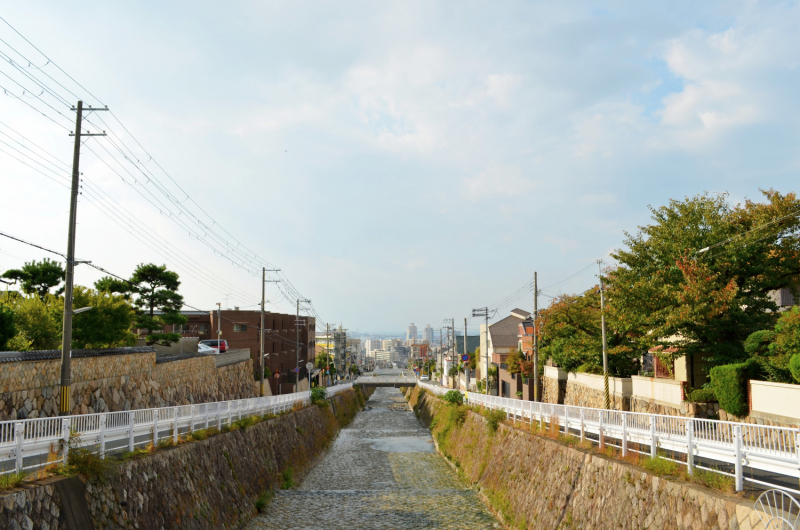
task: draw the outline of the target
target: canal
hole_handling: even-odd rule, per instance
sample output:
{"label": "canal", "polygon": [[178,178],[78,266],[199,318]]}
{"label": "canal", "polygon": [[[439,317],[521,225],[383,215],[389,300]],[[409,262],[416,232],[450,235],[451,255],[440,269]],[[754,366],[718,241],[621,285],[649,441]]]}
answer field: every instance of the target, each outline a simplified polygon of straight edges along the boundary
{"label": "canal", "polygon": [[435,449],[429,431],[419,423],[399,390],[392,388],[377,388],[366,404],[366,410],[360,412],[349,426],[341,431],[328,452],[300,484],[293,489],[279,491],[265,511],[247,525],[247,530],[324,529],[484,529],[502,527],[485,506],[478,494],[464,482]]}

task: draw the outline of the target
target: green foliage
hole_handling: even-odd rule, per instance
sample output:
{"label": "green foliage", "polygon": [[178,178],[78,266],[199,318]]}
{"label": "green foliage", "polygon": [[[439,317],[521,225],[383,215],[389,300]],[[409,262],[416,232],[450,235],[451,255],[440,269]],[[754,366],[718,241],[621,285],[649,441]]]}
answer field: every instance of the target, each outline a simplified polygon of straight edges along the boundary
{"label": "green foliage", "polygon": [[8,343],[17,333],[17,329],[14,323],[14,311],[9,307],[3,304],[4,305],[0,305],[0,351],[7,351]]}
{"label": "green foliage", "polygon": [[295,486],[293,467],[288,467],[282,471],[282,479],[283,481],[280,487],[282,490],[286,490],[290,489]]}
{"label": "green foliage", "polygon": [[327,392],[326,388],[322,387],[316,387],[311,389],[311,399],[312,403],[321,406],[327,406]]}
{"label": "green foliage", "polygon": [[454,366],[451,366],[448,371],[448,376],[452,378],[454,378],[458,376],[458,368]]}
{"label": "green foliage", "polygon": [[[148,342],[162,344],[168,347],[172,341],[179,340],[180,335],[162,333],[156,334],[152,332],[163,330],[164,325],[177,324],[184,324],[187,320],[187,316],[179,314],[183,304],[183,298],[177,291],[180,284],[178,274],[167,269],[166,265],[158,266],[154,264],[139,264],[131,277],[132,289],[138,296],[135,303],[138,310],[135,324],[137,328],[147,329]],[[154,314],[156,310],[161,311],[159,315]]]}
{"label": "green foliage", "polygon": [[26,473],[19,473],[13,472],[0,475],[0,491],[2,491],[16,488],[22,485],[26,477]]}
{"label": "green foliage", "polygon": [[747,395],[747,380],[758,378],[761,368],[757,360],[751,359],[743,363],[732,364],[713,367],[710,371],[712,388],[719,402],[721,408],[730,414],[737,416],[745,416],[749,410]]}
{"label": "green foliage", "polygon": [[589,363],[585,363],[579,366],[575,370],[575,372],[580,373],[586,373],[599,375],[603,375],[603,370],[602,366],[591,362]]}
{"label": "green foliage", "polygon": [[696,389],[687,394],[687,400],[690,402],[716,402],[717,400],[716,396],[714,392],[713,388],[699,388],[701,389]]}
{"label": "green foliage", "polygon": [[20,296],[14,298],[9,301],[14,312],[14,322],[17,333],[7,344],[10,349],[17,351],[56,349],[60,347],[63,310],[63,302],[54,296],[48,294],[42,299],[35,295],[24,297]]}
{"label": "green foliage", "polygon": [[659,476],[678,476],[681,474],[682,468],[679,464],[670,460],[657,456],[656,458],[646,457],[642,466],[650,472]]}
{"label": "green foliage", "polygon": [[[21,289],[25,294],[32,295],[36,295],[42,300],[50,293],[50,289],[59,285],[64,281],[65,272],[60,263],[45,258],[40,262],[35,261],[25,263],[22,269],[15,269],[7,270],[2,276],[5,278],[20,281],[21,285]],[[56,290],[55,294],[57,295],[63,292],[63,288]]]}
{"label": "green foliage", "polygon": [[244,430],[262,421],[259,416],[251,416],[240,419],[234,422],[233,423],[232,427],[235,426],[235,429],[231,429],[234,430],[239,429]]}
{"label": "green foliage", "polygon": [[519,349],[512,351],[506,359],[506,363],[508,367],[508,372],[514,374],[522,372],[524,367],[524,364],[526,360],[521,349],[517,348]]}
{"label": "green foliage", "polygon": [[263,513],[270,500],[274,497],[274,492],[267,490],[262,493],[258,498],[255,503],[255,507],[259,513]]}
{"label": "green foliage", "polygon": [[111,459],[102,459],[100,455],[93,452],[86,448],[78,447],[72,447],[68,453],[68,468],[73,472],[81,474],[90,479],[96,479],[98,482],[103,483],[112,476],[118,473],[118,469],[116,463]]}
{"label": "green foliage", "polygon": [[800,383],[800,354],[796,354],[791,357],[789,364],[789,368],[792,375],[796,382]]}
{"label": "green foliage", "polygon": [[[671,200],[667,206],[651,209],[653,223],[640,227],[636,234],[626,234],[625,247],[612,255],[621,265],[607,274],[609,286],[608,311],[612,328],[630,335],[640,350],[657,345],[676,349],[672,357],[703,355],[713,367],[740,362],[747,358],[743,342],[755,331],[769,329],[777,318],[777,306],[768,293],[786,286],[787,279],[800,276],[800,262],[796,258],[800,239],[794,233],[800,226],[800,217],[788,215],[800,209],[800,203],[794,193],[783,195],[773,190],[764,191],[766,203],[758,203],[748,200],[742,205],[729,205],[726,195],[715,197],[705,194],[682,200]],[[697,252],[736,236],[734,243],[717,246],[701,254]],[[748,231],[786,216],[782,222],[760,230]]]}
{"label": "green foliage", "polygon": [[447,402],[452,405],[463,405],[463,395],[460,391],[456,390],[450,390],[443,396],[443,400]]}
{"label": "green foliage", "polygon": [[[565,371],[574,372],[583,365],[593,367],[602,366],[602,334],[599,285],[579,295],[563,295],[555,298],[549,307],[541,311],[541,327],[540,356],[551,359]],[[628,377],[638,371],[640,351],[636,346],[635,333],[618,325],[617,319],[607,314],[606,319],[609,369],[610,375],[617,377]]]}
{"label": "green foliage", "polygon": [[486,417],[487,421],[487,425],[489,429],[492,434],[496,433],[500,422],[506,420],[506,413],[501,410],[492,409],[484,412],[484,416]]}
{"label": "green foliage", "polygon": [[74,290],[74,297],[73,306],[77,308],[84,307],[92,307],[93,309],[74,316],[73,321],[73,348],[104,348],[124,346],[131,346],[135,344],[135,336],[130,330],[135,316],[134,309],[123,296],[95,291],[81,286],[76,286]]}

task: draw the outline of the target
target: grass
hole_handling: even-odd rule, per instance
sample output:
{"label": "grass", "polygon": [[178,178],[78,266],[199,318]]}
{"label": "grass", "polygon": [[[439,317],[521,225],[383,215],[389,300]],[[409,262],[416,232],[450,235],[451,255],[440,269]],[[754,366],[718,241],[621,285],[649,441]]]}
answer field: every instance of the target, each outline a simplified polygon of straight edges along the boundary
{"label": "grass", "polygon": [[111,459],[105,459],[85,448],[71,448],[68,454],[68,467],[70,471],[81,474],[88,478],[95,479],[102,484],[108,478],[118,473],[116,462]]}
{"label": "grass", "polygon": [[682,475],[682,467],[678,463],[660,456],[654,457],[656,458],[646,457],[641,465],[649,472],[659,476],[673,476],[678,477]]}
{"label": "grass", "polygon": [[290,466],[282,471],[282,479],[283,481],[280,487],[282,490],[286,490],[290,489],[295,486],[294,475],[293,468]]}
{"label": "grass", "polygon": [[501,410],[486,410],[484,414],[487,420],[487,425],[491,433],[494,434],[496,433],[499,426],[500,422],[506,419],[506,413]]}
{"label": "grass", "polygon": [[304,429],[299,426],[296,426],[295,428],[297,433],[304,437],[305,433]]}
{"label": "grass", "polygon": [[261,494],[258,498],[255,503],[255,507],[259,513],[263,513],[265,511],[266,507],[269,502],[274,496],[274,491],[268,490]]}
{"label": "grass", "polygon": [[19,487],[24,481],[26,477],[26,473],[18,473],[14,472],[16,473],[11,473],[0,475],[0,491],[12,489]]}

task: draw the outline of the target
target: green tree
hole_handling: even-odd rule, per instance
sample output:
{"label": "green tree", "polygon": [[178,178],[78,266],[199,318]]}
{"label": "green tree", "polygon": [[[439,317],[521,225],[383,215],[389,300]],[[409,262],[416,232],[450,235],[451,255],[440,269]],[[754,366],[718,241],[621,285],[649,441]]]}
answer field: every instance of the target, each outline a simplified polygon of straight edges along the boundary
{"label": "green tree", "polygon": [[53,295],[47,294],[44,299],[40,299],[36,294],[25,297],[17,297],[13,300],[14,322],[16,329],[16,334],[9,342],[8,347],[16,351],[41,350],[48,350],[60,348],[63,306],[63,301]]}
{"label": "green tree", "polygon": [[[706,355],[710,366],[732,363],[747,359],[743,341],[755,331],[771,328],[777,316],[775,304],[769,292],[791,284],[800,274],[800,216],[793,215],[800,207],[800,202],[794,193],[782,195],[774,190],[764,191],[766,203],[758,203],[748,200],[743,205],[729,206],[726,196],[714,197],[704,194],[680,201],[672,199],[667,206],[651,209],[653,223],[639,228],[636,234],[626,233],[625,248],[611,254],[620,264],[606,275],[609,284],[608,311],[620,331],[636,338],[640,347],[659,345],[677,350],[673,357],[697,355]],[[730,240],[703,253],[697,251]]]}
{"label": "green tree", "polygon": [[744,341],[744,351],[758,362],[759,367],[768,380],[775,382],[791,383],[795,382],[790,364],[793,356],[800,355],[800,308],[796,307],[781,313],[775,325],[774,330],[760,330],[753,333]]}
{"label": "green tree", "polygon": [[[602,335],[599,285],[579,295],[562,295],[554,299],[548,308],[541,310],[541,332],[539,350],[541,359],[551,358],[559,367],[569,372],[576,372],[580,368],[584,371],[593,372],[602,371]],[[638,371],[638,360],[641,350],[637,345],[637,336],[618,324],[609,314],[606,319],[609,371],[610,375],[617,377],[628,377]]]}
{"label": "green tree", "polygon": [[[37,294],[41,300],[44,300],[46,295],[50,293],[50,289],[59,286],[64,280],[65,271],[59,263],[46,258],[40,262],[34,261],[25,263],[22,269],[11,269],[4,272],[3,277],[9,279],[20,281],[22,291],[26,294]],[[55,295],[63,293],[63,287],[56,290]]]}
{"label": "green tree", "polygon": [[11,308],[4,304],[0,305],[0,351],[6,351],[8,348],[8,343],[17,333],[17,329],[14,320],[14,312]]}
{"label": "green tree", "polygon": [[157,343],[169,346],[171,342],[180,340],[180,335],[173,333],[153,333],[163,330],[164,325],[179,324],[185,323],[188,319],[179,313],[183,305],[183,297],[177,293],[180,283],[178,274],[167,269],[166,265],[158,266],[154,264],[139,264],[134,272],[130,280],[133,285],[132,291],[137,295],[135,303],[137,310],[136,327],[147,330],[147,340],[149,344]]}
{"label": "green tree", "polygon": [[520,348],[518,348],[510,353],[506,360],[506,363],[508,367],[508,372],[513,374],[517,374],[523,371],[524,365],[526,360]]}
{"label": "green tree", "polygon": [[73,323],[73,348],[106,348],[124,346],[130,346],[135,344],[135,335],[130,331],[135,318],[135,310],[123,296],[96,291],[80,286],[76,286],[74,292],[74,307],[92,307],[93,309],[74,316]]}

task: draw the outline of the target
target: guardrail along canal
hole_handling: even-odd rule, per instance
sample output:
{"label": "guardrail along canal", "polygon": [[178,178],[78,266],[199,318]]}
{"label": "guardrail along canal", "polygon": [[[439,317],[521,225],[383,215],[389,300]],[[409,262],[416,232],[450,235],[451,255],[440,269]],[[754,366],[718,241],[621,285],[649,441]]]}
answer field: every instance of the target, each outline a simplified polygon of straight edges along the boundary
{"label": "guardrail along canal", "polygon": [[296,489],[279,491],[263,513],[250,522],[247,530],[278,529],[456,529],[480,529],[501,527],[474,490],[470,489],[435,449],[429,431],[419,423],[399,390],[392,388],[378,388],[348,428],[342,430],[326,455]]}

